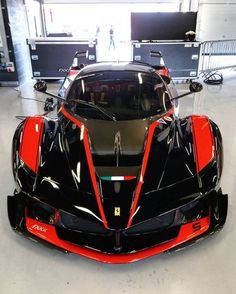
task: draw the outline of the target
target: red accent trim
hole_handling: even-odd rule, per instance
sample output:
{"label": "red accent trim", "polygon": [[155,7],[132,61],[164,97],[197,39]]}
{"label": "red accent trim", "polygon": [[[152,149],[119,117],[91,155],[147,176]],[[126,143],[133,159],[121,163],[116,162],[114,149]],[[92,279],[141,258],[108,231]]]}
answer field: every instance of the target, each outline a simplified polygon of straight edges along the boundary
{"label": "red accent trim", "polygon": [[132,180],[136,178],[136,176],[124,176],[124,180]]}
{"label": "red accent trim", "polygon": [[[148,135],[146,142],[145,150],[142,164],[141,171],[140,176],[141,174],[141,180],[140,182],[140,177],[135,191],[135,194],[131,209],[129,220],[127,226],[128,229],[132,224],[132,220],[137,207],[138,201],[139,199],[145,173],[151,145],[153,134],[155,130],[155,129],[159,124],[159,122],[157,120],[150,125]],[[168,117],[172,116],[174,112],[174,108],[172,107],[167,113],[162,116],[162,118],[164,117]]]}
{"label": "red accent trim", "polygon": [[74,123],[75,123],[81,130],[83,125],[84,127],[83,142],[86,154],[87,160],[91,178],[93,185],[95,195],[99,209],[102,220],[105,228],[108,228],[107,222],[104,211],[103,206],[101,201],[101,197],[99,192],[97,183],[95,171],[91,154],[90,147],[89,139],[87,130],[83,124],[65,110],[63,106],[61,107],[61,111],[65,117],[66,117]]}
{"label": "red accent trim", "polygon": [[211,162],[215,155],[215,147],[214,140],[210,123],[208,118],[204,116],[199,116],[195,115],[197,116],[191,116],[192,122],[192,129],[193,135],[194,149],[196,161],[196,164],[197,172],[199,172]]}
{"label": "red accent trim", "polygon": [[69,76],[78,74],[79,70],[76,70],[71,68],[68,73],[68,77]]}
{"label": "red accent trim", "polygon": [[155,129],[158,125],[159,123],[156,121],[150,125],[145,148],[143,160],[140,174],[137,186],[135,192],[135,194],[132,205],[129,220],[127,226],[128,229],[131,226],[133,217],[136,210],[136,209],[140,194],[143,183],[143,181],[145,174],[147,163],[149,156],[150,149],[154,131],[155,131]]}
{"label": "red accent trim", "polygon": [[170,73],[168,69],[169,68],[164,67],[161,69],[157,70],[158,74],[165,76],[170,77]]}
{"label": "red accent trim", "polygon": [[70,69],[67,74],[66,78],[70,78],[70,80],[74,80],[75,78],[78,74],[79,70],[71,69]]}
{"label": "red accent trim", "polygon": [[[172,116],[174,113],[174,107],[172,107],[168,112],[161,117],[161,118],[166,117]],[[172,120],[174,120],[173,117]]]}
{"label": "red accent trim", "polygon": [[92,156],[90,151],[90,147],[88,135],[87,130],[84,130],[84,140],[83,140],[87,158],[88,163],[91,177],[93,184],[94,190],[98,205],[102,220],[105,228],[109,228],[108,227],[106,219],[104,212],[103,206],[101,201],[101,197],[99,192],[97,183],[96,176],[93,163]]}
{"label": "red accent trim", "polygon": [[60,214],[59,210],[56,210],[54,216],[54,224],[58,224],[58,223],[60,220]]}
{"label": "red accent trim", "polygon": [[82,122],[78,120],[73,116],[65,110],[64,105],[62,105],[59,111],[67,118],[73,122],[81,129],[81,128],[83,124]]}
{"label": "red accent trim", "polygon": [[59,239],[57,235],[55,227],[52,225],[46,224],[30,218],[26,216],[26,227],[29,232],[34,235],[67,251],[87,257],[101,262],[118,264],[123,263],[127,263],[132,262],[152,256],[158,254],[175,247],[204,233],[209,229],[210,221],[210,217],[208,216],[193,222],[182,225],[179,232],[178,236],[174,239],[165,243],[154,246],[150,248],[145,249],[141,251],[127,254],[106,254],[101,252],[86,248],[78,246],[66,241]]}
{"label": "red accent trim", "polygon": [[40,159],[40,153],[41,141],[44,128],[44,119],[41,117],[29,117],[26,121],[23,128],[19,154],[20,159],[26,164],[26,166],[30,168],[33,172],[37,173],[38,171],[38,167]]}

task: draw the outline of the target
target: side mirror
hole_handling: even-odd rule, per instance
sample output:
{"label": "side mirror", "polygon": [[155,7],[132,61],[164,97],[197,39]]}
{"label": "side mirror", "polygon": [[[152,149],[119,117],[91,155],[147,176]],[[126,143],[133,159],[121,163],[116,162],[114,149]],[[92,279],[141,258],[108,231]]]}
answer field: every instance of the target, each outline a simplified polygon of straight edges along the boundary
{"label": "side mirror", "polygon": [[203,88],[202,84],[198,82],[192,82],[189,86],[190,93],[191,92],[200,92]]}
{"label": "side mirror", "polygon": [[171,99],[171,101],[179,99],[188,95],[192,93],[199,92],[203,89],[203,87],[201,83],[197,82],[192,82],[189,86],[189,88],[190,92],[185,93]]}
{"label": "side mirror", "polygon": [[[43,81],[38,81],[34,86],[34,88],[35,90],[46,94],[51,96],[51,97],[55,98],[59,101],[64,101],[66,100],[62,97],[60,97],[60,96],[47,91],[47,83]],[[51,101],[47,101],[49,100],[47,99],[45,104],[49,104],[52,103],[52,99]],[[47,109],[47,106],[46,107]]]}
{"label": "side mirror", "polygon": [[47,86],[46,82],[42,81],[40,81],[36,82],[36,84],[34,85],[34,89],[37,91],[42,92],[46,92],[47,90]]}

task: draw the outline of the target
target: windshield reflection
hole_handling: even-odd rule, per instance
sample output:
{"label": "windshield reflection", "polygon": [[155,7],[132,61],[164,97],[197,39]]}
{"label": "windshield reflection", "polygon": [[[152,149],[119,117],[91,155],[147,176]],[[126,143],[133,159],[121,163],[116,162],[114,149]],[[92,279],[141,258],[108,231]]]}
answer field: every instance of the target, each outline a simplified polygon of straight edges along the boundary
{"label": "windshield reflection", "polygon": [[[110,113],[114,114],[116,120],[127,120],[142,119],[157,115],[161,115],[167,112],[172,106],[168,92],[162,79],[158,76],[152,73],[149,74],[140,72],[128,71],[107,71],[86,77],[82,77],[74,82],[69,92],[68,97],[69,107],[71,111],[80,116],[89,119],[109,119],[105,113]],[[84,103],[76,103],[77,100],[86,102]]]}

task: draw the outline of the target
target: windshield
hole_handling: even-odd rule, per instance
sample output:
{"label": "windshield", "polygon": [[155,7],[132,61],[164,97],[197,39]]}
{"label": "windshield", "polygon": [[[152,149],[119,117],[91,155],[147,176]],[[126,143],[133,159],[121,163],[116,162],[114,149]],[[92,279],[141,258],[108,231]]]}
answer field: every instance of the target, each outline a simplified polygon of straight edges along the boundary
{"label": "windshield", "polygon": [[[167,112],[172,106],[166,87],[162,79],[155,74],[129,71],[104,71],[106,72],[97,73],[86,76],[74,81],[74,82],[68,94],[68,106],[72,112],[82,117],[89,119],[107,119],[112,116],[116,120],[127,120],[142,119],[157,115],[161,115]],[[86,103],[80,103],[84,101]]]}

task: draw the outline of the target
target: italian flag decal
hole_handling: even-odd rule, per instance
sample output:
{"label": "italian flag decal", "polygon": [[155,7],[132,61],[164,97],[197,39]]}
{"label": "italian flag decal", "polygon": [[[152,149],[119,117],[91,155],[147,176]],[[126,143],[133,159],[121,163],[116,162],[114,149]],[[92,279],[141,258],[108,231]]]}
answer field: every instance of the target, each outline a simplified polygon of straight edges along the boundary
{"label": "italian flag decal", "polygon": [[102,176],[101,178],[102,180],[113,181],[122,181],[131,180],[137,178],[134,176]]}

